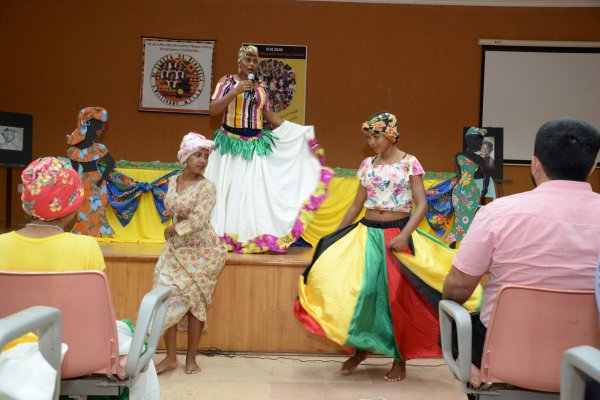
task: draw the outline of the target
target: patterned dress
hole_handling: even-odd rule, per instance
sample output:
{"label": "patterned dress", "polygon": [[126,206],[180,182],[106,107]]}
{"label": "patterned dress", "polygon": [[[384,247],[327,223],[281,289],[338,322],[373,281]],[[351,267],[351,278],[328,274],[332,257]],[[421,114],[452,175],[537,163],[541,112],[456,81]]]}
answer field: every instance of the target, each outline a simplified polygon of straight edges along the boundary
{"label": "patterned dress", "polygon": [[80,171],[80,175],[85,194],[83,202],[77,214],[78,220],[72,231],[73,233],[93,236],[98,237],[110,235],[114,233],[107,220],[106,215],[106,206],[108,199],[108,193],[105,180],[98,187],[97,183],[102,175],[103,170],[100,165],[102,158],[109,154],[107,149],[103,144],[96,143],[84,149],[80,149],[74,146],[70,147],[67,152],[69,159],[81,163],[85,163],[96,162],[97,170],[95,171],[84,172]]}
{"label": "patterned dress", "polygon": [[452,231],[445,240],[450,243],[462,240],[466,233],[473,219],[481,200],[481,193],[475,181],[475,175],[479,167],[474,161],[466,156],[461,154],[456,157],[456,162],[460,171],[460,175],[458,183],[454,188],[452,194],[452,204],[454,208],[454,221]]}
{"label": "patterned dress", "polygon": [[[262,112],[271,110],[267,92],[262,83],[257,83],[253,92],[240,93],[228,105],[223,115],[223,124],[214,135],[215,148],[210,156],[205,176],[216,184],[217,202],[211,216],[211,223],[218,235],[226,241],[229,250],[241,253],[259,253],[270,251],[283,252],[299,238],[312,220],[317,210],[326,197],[328,185],[334,173],[325,164],[324,153],[315,138],[314,127],[303,126],[287,121],[273,131],[264,129]],[[225,81],[217,84],[212,100],[217,100],[234,90],[239,83],[230,74]]]}
{"label": "patterned dress", "polygon": [[224,243],[222,243],[209,222],[210,214],[215,204],[216,196],[215,184],[205,178],[177,194],[177,176],[170,177],[168,190],[165,200],[166,209],[173,217],[173,221],[177,234],[168,239],[154,270],[154,286],[164,286],[172,288],[172,294],[163,330],[177,324],[180,330],[187,330],[187,312],[190,311],[200,321],[206,321],[206,312],[220,272],[224,265],[227,251]]}

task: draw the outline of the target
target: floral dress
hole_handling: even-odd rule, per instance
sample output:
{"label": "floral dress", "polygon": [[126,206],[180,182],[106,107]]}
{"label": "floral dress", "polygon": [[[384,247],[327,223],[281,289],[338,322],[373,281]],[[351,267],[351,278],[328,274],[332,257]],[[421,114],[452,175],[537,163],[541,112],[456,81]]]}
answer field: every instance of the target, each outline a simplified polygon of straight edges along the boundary
{"label": "floral dress", "polygon": [[221,241],[210,224],[209,218],[216,199],[215,185],[207,179],[203,179],[177,194],[177,179],[179,175],[170,177],[168,191],[165,198],[166,209],[171,214],[177,234],[168,239],[154,270],[154,286],[166,286],[173,290],[163,330],[177,324],[180,330],[187,330],[187,312],[189,311],[200,321],[206,321],[206,311],[211,301],[211,297],[217,282],[217,278],[225,263],[226,247]]}
{"label": "floral dress", "polygon": [[70,159],[79,163],[83,163],[96,162],[98,169],[95,171],[83,172],[79,171],[85,195],[82,205],[78,211],[78,220],[72,231],[73,233],[93,236],[98,237],[109,235],[114,233],[107,220],[106,215],[106,206],[108,199],[108,192],[105,180],[98,187],[98,182],[102,176],[101,160],[109,152],[103,144],[95,143],[91,146],[82,150],[72,145],[68,150],[67,154]]}
{"label": "floral dress", "polygon": [[471,223],[481,201],[481,193],[474,178],[479,166],[474,161],[464,155],[458,155],[456,160],[460,173],[458,184],[454,188],[452,192],[452,204],[454,208],[454,221],[451,233],[446,237],[446,241],[450,243],[462,240]]}

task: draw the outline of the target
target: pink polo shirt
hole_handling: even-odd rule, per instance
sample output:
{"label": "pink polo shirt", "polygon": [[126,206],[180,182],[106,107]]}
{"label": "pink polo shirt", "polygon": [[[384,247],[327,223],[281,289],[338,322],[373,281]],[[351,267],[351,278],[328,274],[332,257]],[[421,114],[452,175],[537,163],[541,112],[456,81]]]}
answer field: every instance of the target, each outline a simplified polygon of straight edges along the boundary
{"label": "pink polo shirt", "polygon": [[497,293],[502,286],[509,284],[517,284],[551,288],[594,290],[595,271],[600,253],[600,194],[593,192],[590,184],[583,182],[553,180],[541,184],[534,190],[498,199],[478,211],[453,261],[453,265],[463,273],[473,276],[480,276],[489,270],[489,278],[484,287],[483,303],[480,318],[484,326],[488,325]]}

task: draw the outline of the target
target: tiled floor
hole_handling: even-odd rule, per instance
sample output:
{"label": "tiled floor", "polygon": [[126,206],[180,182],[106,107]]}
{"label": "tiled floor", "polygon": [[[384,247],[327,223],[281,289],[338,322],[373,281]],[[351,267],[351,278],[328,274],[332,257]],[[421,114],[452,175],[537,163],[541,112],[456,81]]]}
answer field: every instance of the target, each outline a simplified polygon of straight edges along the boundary
{"label": "tiled floor", "polygon": [[[253,353],[238,355],[232,358],[221,356],[208,357],[200,354],[197,361],[202,370],[197,375],[185,375],[184,370],[185,356],[179,355],[179,368],[160,375],[161,399],[166,400],[239,400],[352,400],[356,399],[393,400],[409,399],[462,400],[467,398],[460,390],[456,381],[451,379],[449,370],[441,359],[427,359],[411,360],[407,367],[407,376],[404,381],[392,383],[385,382],[382,378],[384,374],[391,366],[391,358],[369,357],[351,376],[342,376],[340,372],[341,364],[346,357],[327,357],[304,355],[272,354],[261,354]],[[163,358],[164,354],[156,354],[155,362]]]}

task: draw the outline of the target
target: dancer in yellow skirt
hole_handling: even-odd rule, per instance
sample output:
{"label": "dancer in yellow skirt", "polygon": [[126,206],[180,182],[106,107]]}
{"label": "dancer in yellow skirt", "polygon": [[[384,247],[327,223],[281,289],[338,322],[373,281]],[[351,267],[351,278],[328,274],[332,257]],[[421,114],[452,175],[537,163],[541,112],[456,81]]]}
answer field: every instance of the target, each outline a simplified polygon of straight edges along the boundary
{"label": "dancer in yellow skirt", "polygon": [[[437,310],[444,278],[450,267],[454,251],[430,236],[415,230],[427,211],[422,177],[424,170],[416,157],[398,149],[395,145],[399,137],[395,115],[387,112],[373,114],[361,127],[376,156],[364,159],[357,173],[361,183],[354,202],[341,223],[339,230],[321,239],[317,247],[311,264],[300,278],[299,297],[295,309],[296,316],[309,331],[326,337],[347,348],[354,349],[354,354],[342,365],[342,374],[350,374],[366,357],[369,351],[386,354],[394,358],[393,366],[383,379],[396,382],[405,378],[405,359],[440,356],[441,351],[438,345],[439,328]],[[479,303],[480,290],[466,305],[475,310]],[[351,224],[363,207],[367,208],[365,218],[355,224]]]}

